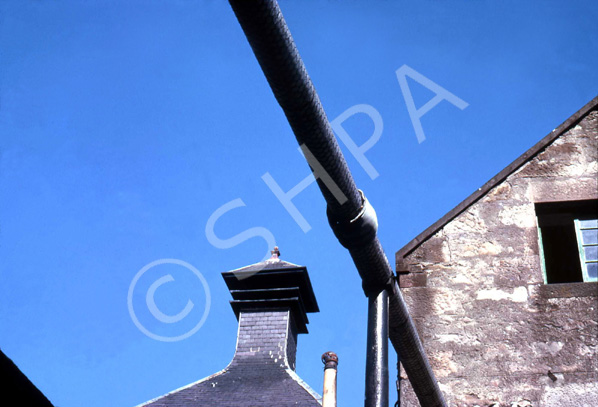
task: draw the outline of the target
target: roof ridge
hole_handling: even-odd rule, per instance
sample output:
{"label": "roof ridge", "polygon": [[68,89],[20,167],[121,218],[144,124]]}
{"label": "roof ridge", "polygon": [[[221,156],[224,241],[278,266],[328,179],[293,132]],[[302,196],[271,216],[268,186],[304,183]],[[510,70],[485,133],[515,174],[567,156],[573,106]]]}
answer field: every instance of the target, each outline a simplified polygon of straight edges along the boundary
{"label": "roof ridge", "polygon": [[551,144],[564,133],[570,129],[598,106],[598,96],[596,96],[552,131],[511,163],[465,199],[396,252],[395,261],[398,265],[399,261],[418,247],[446,225],[487,194],[493,188],[515,172]]}
{"label": "roof ridge", "polygon": [[[247,271],[253,269],[262,269],[266,266],[273,265],[271,266],[279,265],[283,268],[295,267],[299,268],[303,268],[304,266],[299,265],[283,260],[279,258],[269,258],[263,261],[252,264],[228,271],[228,272],[232,272]],[[274,267],[269,267],[272,268]]]}

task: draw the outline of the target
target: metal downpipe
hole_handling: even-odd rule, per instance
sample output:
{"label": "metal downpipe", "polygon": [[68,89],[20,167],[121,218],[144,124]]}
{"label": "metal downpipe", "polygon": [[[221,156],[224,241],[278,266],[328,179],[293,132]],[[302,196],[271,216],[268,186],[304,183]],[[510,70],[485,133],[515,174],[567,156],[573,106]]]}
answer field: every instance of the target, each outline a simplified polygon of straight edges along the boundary
{"label": "metal downpipe", "polygon": [[371,294],[368,299],[368,322],[367,343],[366,366],[365,407],[388,407],[389,403],[389,382],[388,359],[388,294],[386,290],[381,290],[380,292]]}
{"label": "metal downpipe", "polygon": [[305,154],[327,204],[327,212],[330,224],[341,244],[349,250],[362,280],[366,295],[384,289],[388,292],[389,322],[389,337],[398,354],[421,405],[425,407],[442,407],[446,405],[424,351],[420,340],[394,277],[393,272],[376,235],[377,225],[374,212],[363,195],[357,188],[342,154],[314,87],[309,77],[276,1],[272,0],[229,0],[234,12],[265,75],[278,102],[282,108],[297,139]]}

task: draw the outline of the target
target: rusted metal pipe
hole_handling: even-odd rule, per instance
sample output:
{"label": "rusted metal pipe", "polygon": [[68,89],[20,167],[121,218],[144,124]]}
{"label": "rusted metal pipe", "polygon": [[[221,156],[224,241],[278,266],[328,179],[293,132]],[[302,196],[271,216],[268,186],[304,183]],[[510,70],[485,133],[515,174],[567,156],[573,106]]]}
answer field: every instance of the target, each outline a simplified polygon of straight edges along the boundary
{"label": "rusted metal pipe", "polygon": [[382,290],[377,293],[371,293],[368,299],[368,330],[367,339],[366,372],[365,407],[388,407],[389,403],[389,383],[388,360],[388,294],[386,290]]}
{"label": "rusted metal pipe", "polygon": [[327,352],[322,355],[322,361],[325,365],[324,370],[324,378],[322,402],[322,407],[336,407],[337,403],[337,374],[338,356],[333,352]]}

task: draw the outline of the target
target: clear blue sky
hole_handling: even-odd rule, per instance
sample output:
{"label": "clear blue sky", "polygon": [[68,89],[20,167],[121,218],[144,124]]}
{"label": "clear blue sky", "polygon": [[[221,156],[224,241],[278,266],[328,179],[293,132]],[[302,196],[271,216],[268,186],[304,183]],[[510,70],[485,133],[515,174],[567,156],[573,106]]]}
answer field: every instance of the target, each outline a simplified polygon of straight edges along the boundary
{"label": "clear blue sky", "polygon": [[[233,356],[237,325],[220,272],[260,261],[268,249],[266,241],[257,236],[228,249],[215,248],[204,233],[209,216],[225,204],[240,197],[246,206],[230,210],[216,221],[215,234],[224,240],[256,226],[271,231],[286,261],[307,265],[322,312],[310,316],[310,334],[299,337],[297,373],[321,393],[322,373],[320,354],[331,349],[339,354],[339,405],[360,405],[364,389],[366,301],[349,255],[336,241],[326,222],[324,200],[313,183],[293,201],[313,229],[304,234],[261,178],[268,171],[286,192],[308,174],[308,167],[228,4],[223,1],[38,1],[0,0],[0,346],[57,406],[133,406],[223,369]],[[344,146],[345,155],[357,181],[378,212],[381,241],[393,264],[396,251],[598,94],[598,4],[594,1],[476,1],[282,2],[281,7],[330,120],[357,104],[370,104],[381,114],[384,125],[382,136],[366,155],[380,175],[373,181]],[[205,278],[211,293],[211,307],[204,325],[189,339],[164,343],[147,337],[133,323],[126,304],[129,287],[137,272],[150,262],[166,258],[180,259],[196,267]],[[179,265],[154,267],[140,279],[131,301],[142,324],[159,335],[179,335],[194,326],[204,310],[205,293],[199,280]],[[444,100],[421,119],[426,141],[418,143],[395,72],[405,64],[470,104],[463,111]],[[159,288],[154,299],[163,313],[176,314],[191,299],[195,307],[182,324],[159,324],[145,308],[144,294],[153,280],[170,273],[175,280]],[[345,127],[357,144],[367,141],[374,127],[365,114],[346,121]],[[418,108],[435,94],[411,79],[409,83]]]}

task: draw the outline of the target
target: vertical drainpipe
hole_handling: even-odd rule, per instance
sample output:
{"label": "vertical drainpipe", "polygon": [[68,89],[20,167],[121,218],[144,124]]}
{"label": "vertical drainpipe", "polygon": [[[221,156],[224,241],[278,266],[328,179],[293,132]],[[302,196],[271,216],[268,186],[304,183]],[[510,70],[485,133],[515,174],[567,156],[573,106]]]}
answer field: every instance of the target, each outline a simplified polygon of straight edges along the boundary
{"label": "vertical drainpipe", "polygon": [[333,352],[327,352],[322,355],[322,361],[325,365],[324,370],[324,381],[323,388],[322,407],[336,407],[337,403],[337,397],[336,393],[337,383],[337,374],[338,356]]}
{"label": "vertical drainpipe", "polygon": [[380,291],[369,293],[368,300],[368,323],[367,338],[366,371],[365,407],[388,407],[389,403],[388,341],[388,292],[384,289]]}

